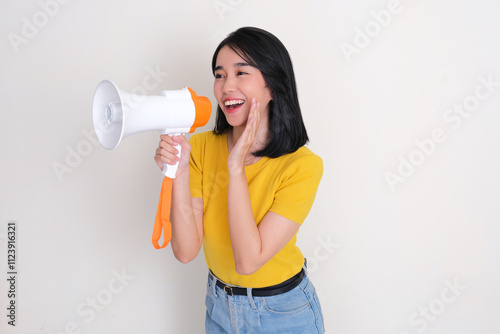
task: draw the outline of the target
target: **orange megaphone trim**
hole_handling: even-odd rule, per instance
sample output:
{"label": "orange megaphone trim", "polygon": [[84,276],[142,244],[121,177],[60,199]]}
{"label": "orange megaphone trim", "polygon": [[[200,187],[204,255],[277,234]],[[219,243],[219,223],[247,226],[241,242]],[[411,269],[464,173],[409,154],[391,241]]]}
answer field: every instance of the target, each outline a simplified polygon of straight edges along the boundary
{"label": "orange megaphone trim", "polygon": [[195,120],[189,132],[190,133],[194,132],[197,128],[206,125],[210,118],[212,107],[210,100],[206,97],[202,96],[198,96],[191,88],[187,87],[191,95],[192,100],[195,106]]}
{"label": "orange megaphone trim", "polygon": [[[159,201],[158,207],[153,230],[152,239],[153,246],[157,249],[165,248],[169,243],[172,235],[170,217],[171,204],[172,182],[172,178],[164,177],[162,184]],[[163,229],[163,245],[161,246],[157,243],[161,237],[162,231]]]}

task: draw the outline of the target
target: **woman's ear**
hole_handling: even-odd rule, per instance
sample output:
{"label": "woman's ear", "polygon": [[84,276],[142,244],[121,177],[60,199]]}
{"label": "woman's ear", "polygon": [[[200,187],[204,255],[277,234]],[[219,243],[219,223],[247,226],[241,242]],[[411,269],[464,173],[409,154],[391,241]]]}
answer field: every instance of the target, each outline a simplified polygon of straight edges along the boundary
{"label": "woman's ear", "polygon": [[270,88],[266,86],[266,87],[268,90],[271,100],[273,100],[274,96],[273,92]]}

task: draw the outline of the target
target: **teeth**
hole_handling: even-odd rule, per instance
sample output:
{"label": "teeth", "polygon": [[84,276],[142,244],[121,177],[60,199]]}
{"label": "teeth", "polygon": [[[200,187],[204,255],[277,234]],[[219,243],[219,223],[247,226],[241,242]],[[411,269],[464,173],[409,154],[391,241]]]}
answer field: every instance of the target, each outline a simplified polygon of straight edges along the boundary
{"label": "teeth", "polygon": [[227,106],[233,105],[240,104],[244,103],[244,100],[229,100],[224,102],[224,104]]}

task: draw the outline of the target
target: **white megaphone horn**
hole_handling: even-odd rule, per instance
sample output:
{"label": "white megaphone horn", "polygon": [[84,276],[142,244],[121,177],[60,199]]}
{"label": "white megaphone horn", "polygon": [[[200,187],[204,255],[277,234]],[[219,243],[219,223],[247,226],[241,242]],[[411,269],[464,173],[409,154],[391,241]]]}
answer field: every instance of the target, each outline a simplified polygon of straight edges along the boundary
{"label": "white megaphone horn", "polygon": [[[123,138],[141,132],[156,130],[163,134],[176,135],[194,132],[197,127],[204,126],[209,120],[212,108],[210,100],[206,97],[196,95],[194,91],[188,87],[178,90],[169,90],[161,91],[159,96],[149,96],[132,94],[122,91],[112,82],[108,80],[103,80],[98,85],[95,92],[93,102],[93,124],[98,139],[103,147],[110,150],[116,148]],[[164,164],[162,173],[171,179],[175,178],[178,164],[168,165]],[[176,146],[180,155],[180,145]]]}

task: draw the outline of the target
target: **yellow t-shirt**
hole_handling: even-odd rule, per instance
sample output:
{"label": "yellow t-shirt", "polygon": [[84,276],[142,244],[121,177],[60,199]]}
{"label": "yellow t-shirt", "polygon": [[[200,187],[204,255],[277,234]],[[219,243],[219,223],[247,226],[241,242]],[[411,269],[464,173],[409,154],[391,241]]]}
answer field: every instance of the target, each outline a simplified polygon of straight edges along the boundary
{"label": "yellow t-shirt", "polygon": [[[192,197],[202,198],[204,206],[203,225],[204,234],[203,239],[204,252],[207,264],[214,274],[223,281],[233,285],[256,288],[278,284],[290,278],[301,270],[305,258],[296,244],[296,235],[276,255],[252,275],[241,275],[236,272],[229,231],[228,218],[228,183],[229,177],[227,163],[228,156],[227,135],[215,135],[209,131],[191,136],[190,183]],[[275,159],[263,157],[257,162],[245,167],[252,208],[257,226],[268,211],[274,212],[301,225],[310,211],[323,171],[322,159],[304,146],[294,152]]]}

